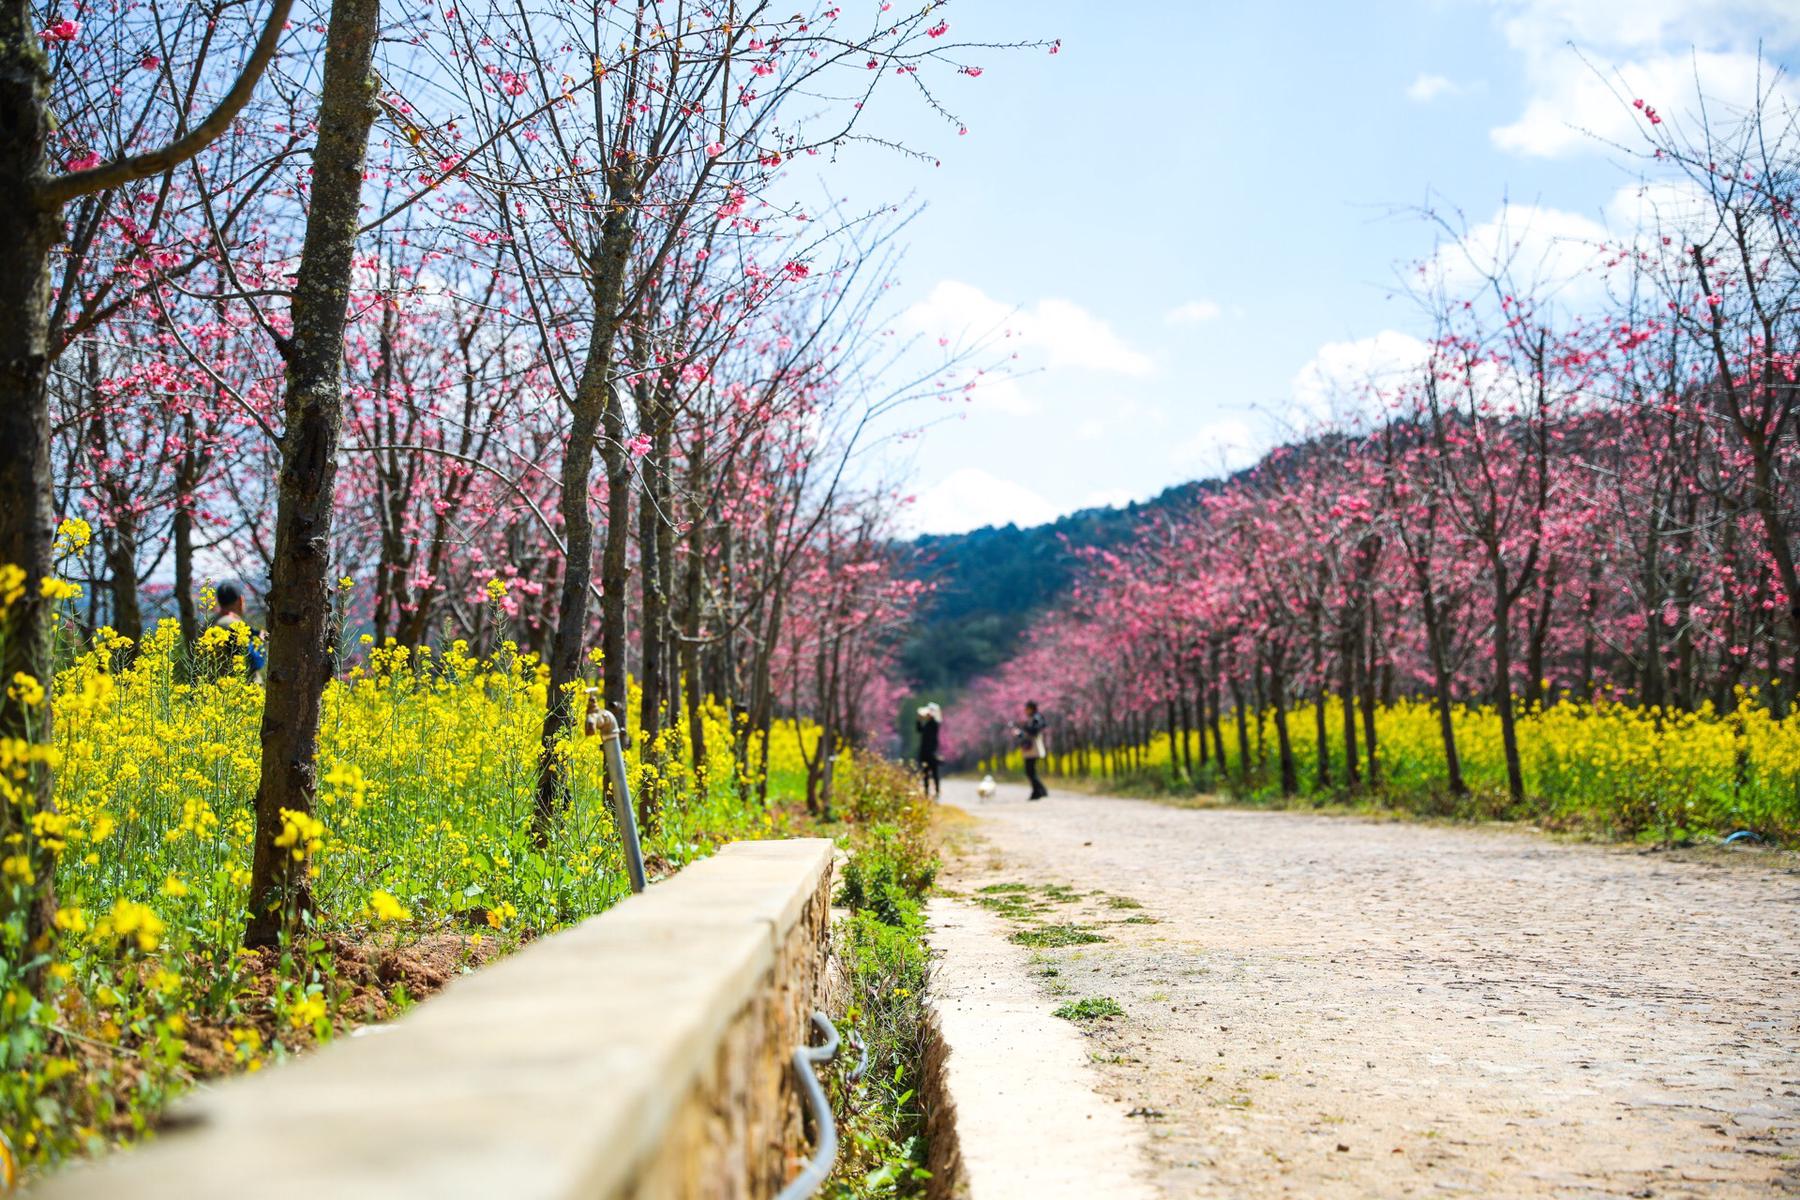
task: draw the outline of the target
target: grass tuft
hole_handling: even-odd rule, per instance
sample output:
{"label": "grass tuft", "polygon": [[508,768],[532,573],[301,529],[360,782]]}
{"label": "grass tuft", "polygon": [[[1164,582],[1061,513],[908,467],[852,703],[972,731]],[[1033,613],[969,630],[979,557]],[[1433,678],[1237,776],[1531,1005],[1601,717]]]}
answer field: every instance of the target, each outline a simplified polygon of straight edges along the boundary
{"label": "grass tuft", "polygon": [[1054,1010],[1053,1016],[1076,1022],[1084,1022],[1125,1016],[1124,1010],[1118,1003],[1109,997],[1090,997],[1065,1004]]}
{"label": "grass tuft", "polygon": [[1036,947],[1062,947],[1103,942],[1109,940],[1078,925],[1070,924],[1057,924],[1016,931],[1009,939],[1018,944]]}

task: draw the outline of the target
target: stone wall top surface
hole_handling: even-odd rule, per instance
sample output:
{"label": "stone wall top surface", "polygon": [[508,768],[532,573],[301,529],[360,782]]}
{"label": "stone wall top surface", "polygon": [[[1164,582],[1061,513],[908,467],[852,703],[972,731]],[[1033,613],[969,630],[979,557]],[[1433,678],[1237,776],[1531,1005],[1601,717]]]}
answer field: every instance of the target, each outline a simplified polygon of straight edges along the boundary
{"label": "stone wall top surface", "polygon": [[174,1110],[178,1126],[146,1146],[63,1171],[32,1190],[45,1200],[378,1197],[501,1197],[524,1200],[614,1195],[647,1157],[731,1022],[764,983],[780,946],[829,871],[833,846],[827,839],[736,843],[602,914],[462,978],[393,1024],[367,1028],[279,1068],[199,1089]]}

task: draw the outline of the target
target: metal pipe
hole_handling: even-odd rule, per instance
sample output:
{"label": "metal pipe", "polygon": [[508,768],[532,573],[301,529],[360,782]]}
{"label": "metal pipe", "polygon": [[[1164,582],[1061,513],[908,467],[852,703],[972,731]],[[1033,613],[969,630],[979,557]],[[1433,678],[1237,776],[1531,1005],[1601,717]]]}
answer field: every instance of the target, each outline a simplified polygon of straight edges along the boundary
{"label": "metal pipe", "polygon": [[646,889],[646,878],[635,815],[627,780],[619,720],[611,711],[601,707],[597,714],[597,733],[603,742],[603,750],[610,778],[615,818],[621,838],[632,891],[640,894]]}
{"label": "metal pipe", "polygon": [[779,1192],[776,1200],[808,1200],[828,1178],[834,1165],[837,1152],[837,1133],[831,1107],[814,1067],[830,1062],[838,1053],[839,1037],[833,1024],[823,1012],[814,1011],[811,1022],[826,1038],[825,1044],[818,1047],[802,1045],[793,1052],[793,1065],[813,1117],[816,1141],[814,1152],[801,1172]]}

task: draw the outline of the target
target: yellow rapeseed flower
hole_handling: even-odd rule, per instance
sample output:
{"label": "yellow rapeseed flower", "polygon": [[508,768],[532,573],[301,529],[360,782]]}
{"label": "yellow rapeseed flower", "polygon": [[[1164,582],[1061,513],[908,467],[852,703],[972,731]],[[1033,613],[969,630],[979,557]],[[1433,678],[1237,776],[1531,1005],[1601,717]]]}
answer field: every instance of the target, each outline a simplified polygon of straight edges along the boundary
{"label": "yellow rapeseed flower", "polygon": [[389,922],[403,922],[411,919],[411,914],[392,894],[383,889],[375,889],[370,896],[369,907],[378,920]]}
{"label": "yellow rapeseed flower", "polygon": [[326,1017],[326,999],[320,995],[310,995],[288,1010],[288,1023],[297,1029],[307,1029]]}
{"label": "yellow rapeseed flower", "polygon": [[28,707],[38,707],[43,703],[46,694],[44,686],[32,675],[22,672],[16,672],[8,689],[8,695]]}
{"label": "yellow rapeseed flower", "polygon": [[167,925],[147,905],[119,898],[108,917],[102,919],[95,931],[97,935],[135,938],[138,949],[146,953],[155,950]]}
{"label": "yellow rapeseed flower", "polygon": [[92,527],[86,520],[78,517],[70,517],[63,520],[58,527],[54,552],[59,556],[75,553],[85,548],[90,543],[92,535]]}
{"label": "yellow rapeseed flower", "polygon": [[24,595],[27,578],[26,572],[15,564],[0,564],[0,612],[3,612]]}

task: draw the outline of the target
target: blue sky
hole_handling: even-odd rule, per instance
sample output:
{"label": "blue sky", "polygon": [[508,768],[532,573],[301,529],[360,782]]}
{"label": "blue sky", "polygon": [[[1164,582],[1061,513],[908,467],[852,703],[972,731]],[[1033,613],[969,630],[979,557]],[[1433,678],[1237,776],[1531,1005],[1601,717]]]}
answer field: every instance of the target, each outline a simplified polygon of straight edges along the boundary
{"label": "blue sky", "polygon": [[1090,504],[1123,502],[1247,459],[1317,408],[1327,380],[1406,357],[1423,322],[1408,300],[1391,296],[1398,266],[1430,255],[1435,233],[1415,210],[1429,199],[1480,229],[1510,203],[1509,234],[1571,244],[1617,227],[1636,178],[1623,156],[1571,126],[1628,139],[1632,120],[1568,44],[1670,113],[1683,109],[1698,71],[1711,94],[1742,94],[1751,84],[1759,44],[1767,62],[1792,65],[1800,40],[1800,0],[1405,0],[1248,4],[985,0],[947,6],[953,37],[976,41],[1062,38],[1059,54],[1030,50],[976,54],[982,77],[948,79],[938,93],[969,126],[961,137],[907,104],[883,103],[871,128],[934,153],[937,167],[872,152],[850,155],[830,177],[832,191],[865,201],[912,193],[928,207],[910,230],[900,289],[903,328],[947,335],[1003,330],[1015,377],[984,385],[905,447],[887,447],[886,475],[911,467],[910,528],[941,533],[993,522],[1035,523]]}

